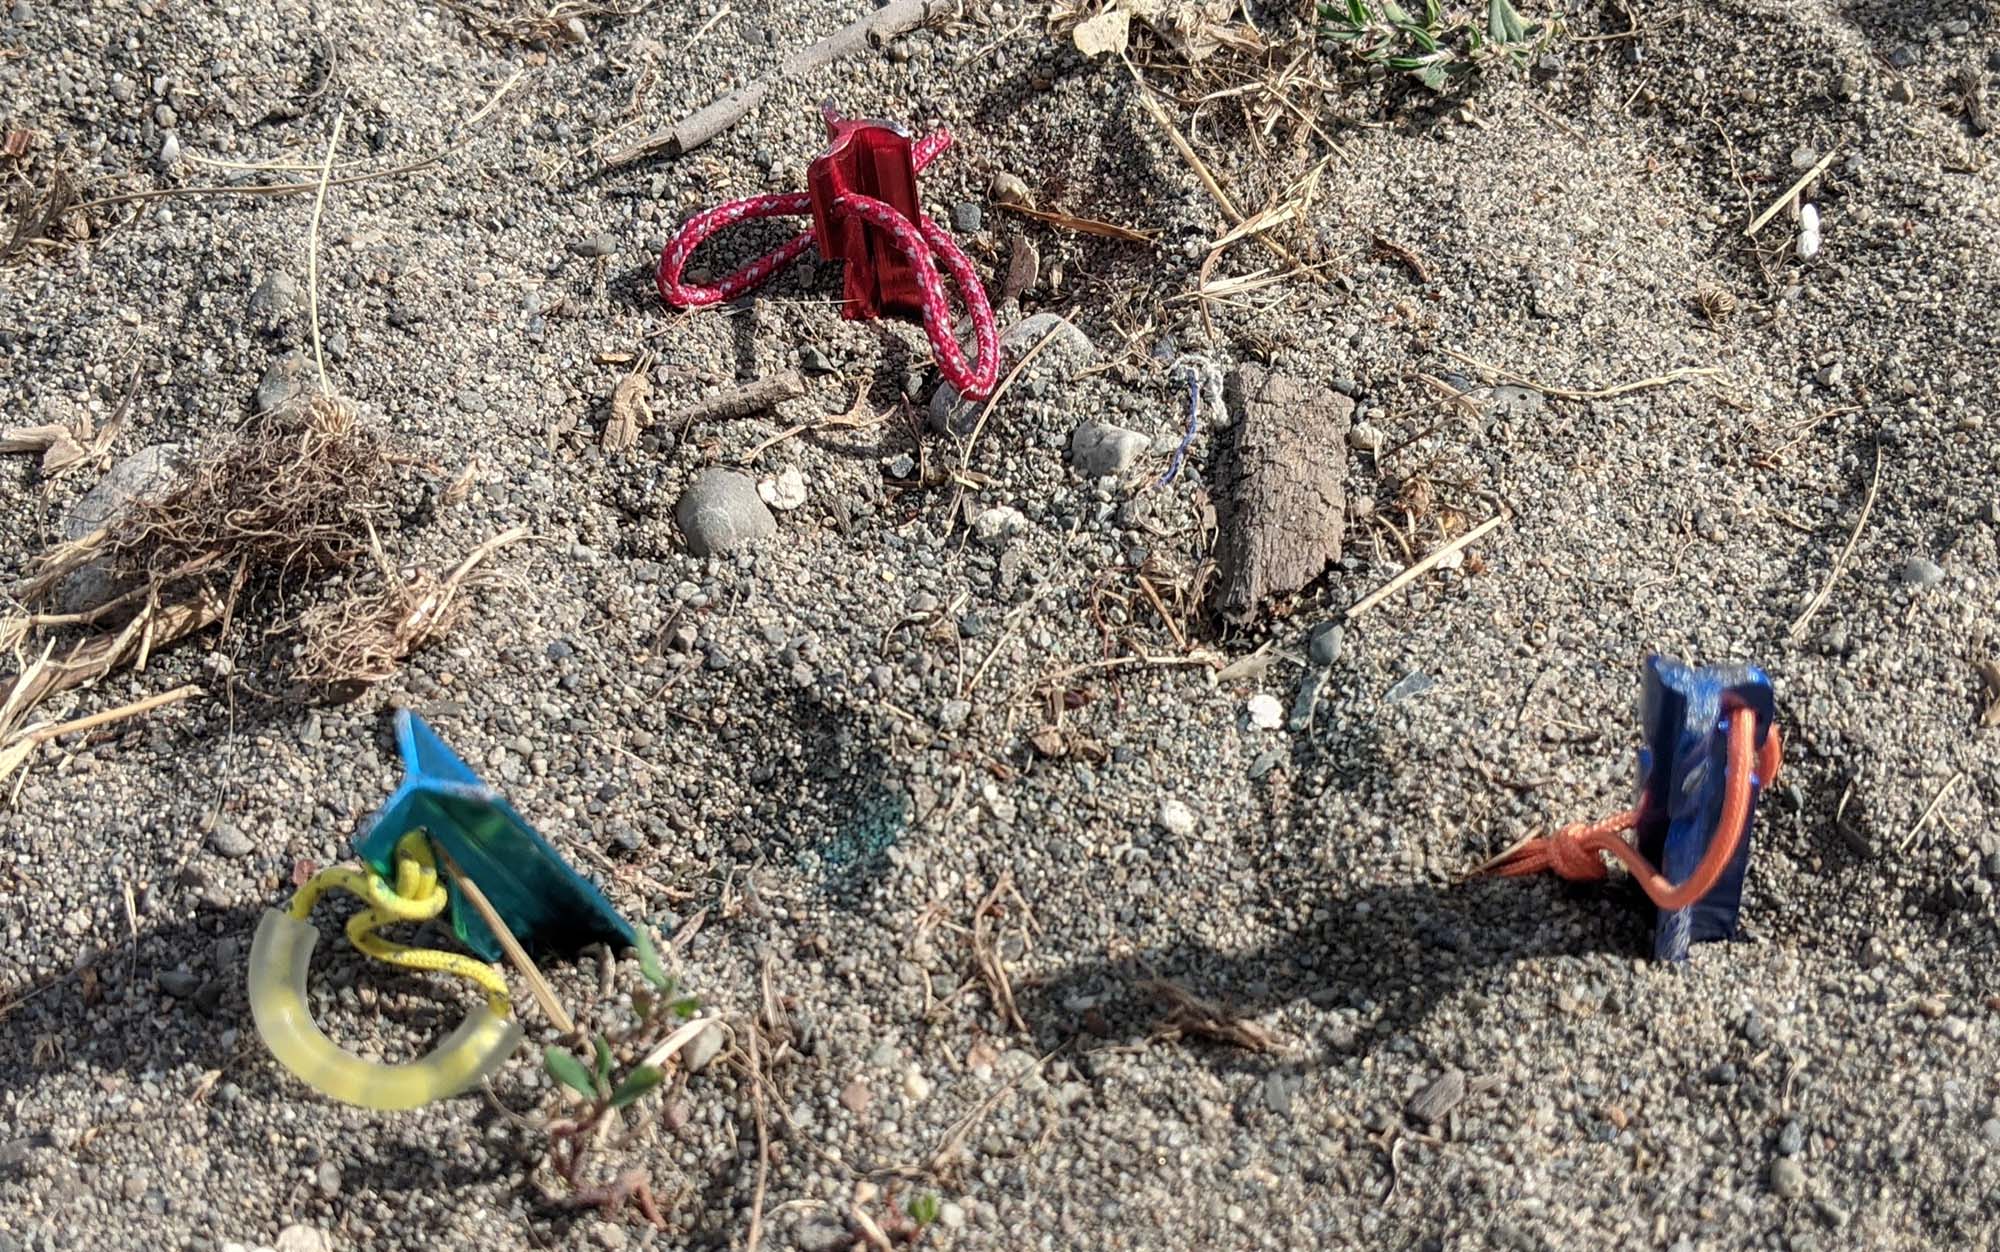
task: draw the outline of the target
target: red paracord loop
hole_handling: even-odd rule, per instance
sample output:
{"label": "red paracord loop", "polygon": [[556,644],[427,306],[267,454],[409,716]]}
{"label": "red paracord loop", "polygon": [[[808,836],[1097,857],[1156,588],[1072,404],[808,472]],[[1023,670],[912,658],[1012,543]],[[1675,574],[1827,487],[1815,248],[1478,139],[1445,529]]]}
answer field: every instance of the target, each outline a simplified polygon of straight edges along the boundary
{"label": "red paracord loop", "polygon": [[[942,373],[967,400],[989,397],[997,381],[999,358],[997,326],[974,264],[950,235],[925,215],[914,223],[883,200],[845,193],[834,200],[835,207],[891,234],[915,270],[922,293],[922,322]],[[699,213],[685,224],[662,252],[655,283],[663,299],[679,308],[701,307],[737,297],[758,287],[815,246],[815,233],[808,229],[779,248],[708,286],[683,283],[682,274],[695,249],[717,232],[745,221],[762,218],[804,216],[811,212],[811,198],[805,193],[754,196]],[[942,261],[962,295],[974,327],[975,351],[969,362],[953,334],[950,303],[932,254]],[[920,171],[950,144],[949,132],[937,131],[914,146],[911,163]]]}

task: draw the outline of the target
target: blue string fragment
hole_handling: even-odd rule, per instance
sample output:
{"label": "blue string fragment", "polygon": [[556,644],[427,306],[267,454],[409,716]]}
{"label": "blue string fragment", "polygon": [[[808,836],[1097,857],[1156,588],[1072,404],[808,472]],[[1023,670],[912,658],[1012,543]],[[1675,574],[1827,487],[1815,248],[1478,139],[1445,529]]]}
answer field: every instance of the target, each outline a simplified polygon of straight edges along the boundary
{"label": "blue string fragment", "polygon": [[1202,381],[1199,372],[1189,369],[1189,396],[1187,426],[1182,440],[1176,449],[1169,467],[1156,483],[1155,487],[1164,487],[1173,481],[1182,467],[1188,450],[1199,431],[1199,419],[1200,397]]}

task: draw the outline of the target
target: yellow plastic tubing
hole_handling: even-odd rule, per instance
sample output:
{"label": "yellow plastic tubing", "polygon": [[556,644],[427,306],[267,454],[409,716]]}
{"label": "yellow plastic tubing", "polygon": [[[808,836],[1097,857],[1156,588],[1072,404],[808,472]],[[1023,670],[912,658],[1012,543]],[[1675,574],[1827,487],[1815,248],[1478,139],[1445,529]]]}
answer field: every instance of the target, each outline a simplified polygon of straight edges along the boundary
{"label": "yellow plastic tubing", "polygon": [[[437,915],[445,904],[445,892],[436,879],[428,842],[420,834],[407,837],[398,848],[395,889],[367,871],[336,867],[325,870],[300,890],[287,910],[266,910],[255,933],[249,959],[248,996],[256,1028],[277,1061],[320,1093],[348,1103],[377,1110],[409,1110],[462,1092],[497,1070],[516,1048],[525,1031],[511,1015],[504,980],[488,966],[456,954],[409,948],[374,935],[376,926]],[[416,1061],[394,1066],[366,1060],[340,1049],[312,1021],[306,997],[306,978],[319,933],[305,918],[318,896],[331,886],[359,894],[370,906],[350,919],[346,929],[356,946],[371,957],[411,968],[448,971],[476,982],[488,991],[488,999],[433,1051]]]}

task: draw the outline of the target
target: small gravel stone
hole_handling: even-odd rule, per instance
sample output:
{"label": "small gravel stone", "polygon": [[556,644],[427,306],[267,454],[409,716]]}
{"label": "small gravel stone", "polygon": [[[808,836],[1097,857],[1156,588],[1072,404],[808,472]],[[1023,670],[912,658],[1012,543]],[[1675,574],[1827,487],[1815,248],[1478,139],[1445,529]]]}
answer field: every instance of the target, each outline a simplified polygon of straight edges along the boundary
{"label": "small gravel stone", "polygon": [[688,1073],[698,1073],[709,1065],[720,1052],[723,1044],[723,1034],[719,1026],[711,1024],[706,1028],[695,1034],[685,1047],[681,1055]]}
{"label": "small gravel stone", "polygon": [[297,282],[284,272],[273,272],[255,289],[249,301],[248,312],[253,324],[266,331],[275,331],[296,313],[301,298]]}
{"label": "small gravel stone", "polygon": [[569,246],[571,252],[581,257],[590,258],[609,256],[617,249],[614,237],[607,232],[572,242]]}
{"label": "small gravel stone", "polygon": [[983,222],[982,210],[978,204],[966,201],[952,203],[950,212],[954,230],[961,234],[975,234],[981,230]]}
{"label": "small gravel stone", "polygon": [[159,973],[157,980],[160,989],[165,993],[176,998],[185,998],[192,995],[199,989],[200,979],[192,973],[182,970],[170,970]]}
{"label": "small gravel stone", "polygon": [[1313,665],[1332,666],[1339,658],[1344,640],[1344,628],[1341,622],[1323,622],[1312,629],[1308,641],[1308,653]]}
{"label": "small gravel stone", "polygon": [[755,481],[737,472],[711,468],[698,474],[676,503],[675,518],[691,552],[700,557],[724,554],[776,533],[776,521],[760,496]]}
{"label": "small gravel stone", "polygon": [[1247,700],[1245,708],[1252,725],[1262,730],[1276,730],[1283,724],[1284,718],[1283,706],[1277,698],[1267,693],[1258,693]]}
{"label": "small gravel stone", "polygon": [[1028,529],[1028,519],[1017,509],[1007,506],[995,506],[984,511],[974,520],[973,529],[975,537],[984,544],[997,546]]}
{"label": "small gravel stone", "polygon": [[1159,803],[1155,819],[1157,824],[1171,835],[1182,838],[1192,837],[1197,825],[1197,818],[1192,809],[1182,801],[1172,798],[1164,798]]}
{"label": "small gravel stone", "polygon": [[903,1092],[912,1103],[920,1103],[929,1097],[933,1089],[932,1083],[914,1063],[906,1069],[902,1081]]}
{"label": "small gravel stone", "polygon": [[1789,1157],[1798,1155],[1803,1149],[1805,1138],[1803,1126],[1796,1120],[1791,1120],[1785,1123],[1778,1136],[1777,1145],[1778,1152],[1783,1156]]}
{"label": "small gravel stone", "polygon": [[1028,188],[1021,178],[1011,173],[1001,171],[995,173],[989,181],[987,195],[995,204],[1032,206],[1033,200]]}
{"label": "small gravel stone", "polygon": [[1923,557],[1909,557],[1900,568],[1899,573],[1900,580],[1909,585],[1921,588],[1934,586],[1942,582],[1946,576],[1945,570],[1935,562]]}
{"label": "small gravel stone", "polygon": [[1804,1194],[1806,1182],[1805,1172],[1797,1160],[1790,1157],[1780,1157],[1771,1164],[1769,1179],[1772,1192],[1781,1198],[1794,1199]]}
{"label": "small gravel stone", "polygon": [[1353,425],[1347,433],[1347,440],[1350,447],[1357,451],[1375,453],[1385,446],[1387,441],[1386,436],[1380,428],[1364,422]]}
{"label": "small gravel stone", "polygon": [[210,848],[219,855],[227,858],[234,859],[249,855],[254,849],[255,844],[232,823],[225,821],[220,824],[210,833],[208,841]]}
{"label": "small gravel stone", "polygon": [[303,1225],[293,1225],[285,1228],[280,1234],[274,1246],[276,1252],[328,1252],[328,1245],[323,1234],[315,1228]]}
{"label": "small gravel stone", "polygon": [[759,497],[775,511],[792,511],[804,506],[808,497],[807,488],[801,471],[795,466],[788,466],[773,478],[760,481],[757,488]]}
{"label": "small gravel stone", "polygon": [[1070,444],[1069,463],[1083,477],[1097,479],[1121,476],[1129,471],[1150,446],[1150,439],[1137,432],[1100,422],[1085,422],[1074,431]]}

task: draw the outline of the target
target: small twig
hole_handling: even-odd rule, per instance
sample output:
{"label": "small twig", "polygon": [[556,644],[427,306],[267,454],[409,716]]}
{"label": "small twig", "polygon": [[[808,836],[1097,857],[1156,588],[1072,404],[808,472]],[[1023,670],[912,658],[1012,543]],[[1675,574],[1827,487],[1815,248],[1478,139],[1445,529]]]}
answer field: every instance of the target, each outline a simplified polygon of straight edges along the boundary
{"label": "small twig", "polygon": [[1355,619],[1435,567],[1453,553],[1459,551],[1508,520],[1513,515],[1503,507],[1502,511],[1461,536],[1436,549],[1347,610],[1345,616],[1350,620]]}
{"label": "small twig", "polygon": [[548,1020],[567,1038],[577,1033],[576,1024],[557,999],[542,974],[483,892],[441,844],[433,841],[437,855],[463,894],[488,925],[510,962],[523,977]]}
{"label": "small twig", "polygon": [[1945,800],[1965,776],[1964,771],[1955,771],[1940,789],[1899,846],[1898,855],[1906,853],[1926,828]]}
{"label": "small twig", "polygon": [[745,1252],[759,1252],[769,1171],[768,1133],[765,1095],[761,1075],[758,1031],[754,1023],[746,1032],[749,1063],[752,1073],[751,1091],[758,1145],[758,1165]]}
{"label": "small twig", "polygon": [[1714,376],[1722,372],[1716,367],[1681,367],[1663,374],[1599,389],[1570,389],[1543,384],[1523,375],[1492,365],[1446,347],[1444,354],[1491,377],[1502,378],[1533,389],[1551,398],[1575,401],[1592,401],[1612,398],[1638,391],[1667,386],[1697,378]]}
{"label": "small twig", "polygon": [[1745,238],[1752,237],[1830,166],[1838,152],[1837,147],[1830,150],[1810,169],[1785,191],[1749,224],[1745,231]]}
{"label": "small twig", "polygon": [[797,370],[787,370],[749,383],[713,392],[682,412],[678,420],[683,430],[699,422],[733,420],[769,411],[779,403],[803,396],[807,392],[804,380]]}
{"label": "small twig", "polygon": [[322,392],[330,396],[333,392],[327,379],[322,348],[318,298],[318,256],[320,231],[329,179],[344,126],[344,106],[337,114],[321,168],[309,228],[307,297],[313,352]]}
{"label": "small twig", "polygon": [[1879,443],[1875,450],[1875,460],[1870,485],[1854,530],[1836,560],[1823,586],[1789,628],[1788,636],[1794,643],[1802,638],[1807,623],[1825,605],[1855,548],[1869,517],[1878,492],[1882,467],[1882,450]]}
{"label": "small twig", "polygon": [[713,102],[670,127],[611,155],[605,162],[608,169],[618,167],[660,151],[678,157],[725,132],[762,104],[778,84],[798,79],[872,45],[879,45],[924,23],[959,11],[959,0],[898,0],[857,19],[833,34],[791,55],[773,72]]}
{"label": "small twig", "polygon": [[85,732],[147,713],[205,693],[199,685],[188,685],[122,706],[51,726],[31,728],[24,732],[24,737],[36,743],[42,743],[68,735]]}

